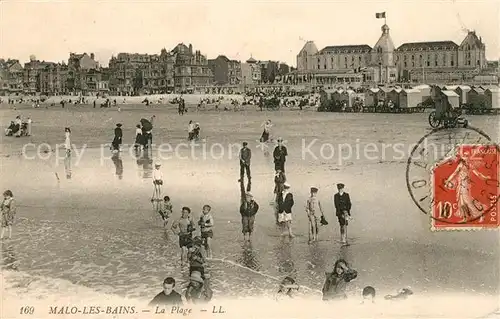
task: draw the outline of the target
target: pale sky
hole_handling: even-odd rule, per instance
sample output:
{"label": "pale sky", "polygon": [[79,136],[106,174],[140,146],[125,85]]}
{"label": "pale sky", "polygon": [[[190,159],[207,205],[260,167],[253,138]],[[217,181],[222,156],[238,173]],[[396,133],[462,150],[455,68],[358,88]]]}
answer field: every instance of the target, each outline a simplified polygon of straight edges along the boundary
{"label": "pale sky", "polygon": [[0,57],[20,59],[24,64],[32,53],[37,59],[56,62],[67,61],[70,52],[94,52],[100,63],[107,66],[110,56],[121,52],[158,54],[162,48],[171,49],[181,42],[192,45],[210,58],[223,54],[230,58],[244,61],[252,55],[256,60],[279,60],[295,66],[297,54],[308,39],[314,41],[319,49],[329,45],[362,44],[374,45],[380,36],[383,19],[375,19],[375,13],[385,11],[392,39],[396,47],[406,42],[451,40],[460,45],[465,35],[463,28],[474,29],[486,44],[486,55],[489,60],[499,59],[500,55],[500,1],[496,0],[435,0],[335,1],[304,0],[292,1],[213,0],[209,1],[180,0],[134,1],[100,0],[46,1],[0,0]]}

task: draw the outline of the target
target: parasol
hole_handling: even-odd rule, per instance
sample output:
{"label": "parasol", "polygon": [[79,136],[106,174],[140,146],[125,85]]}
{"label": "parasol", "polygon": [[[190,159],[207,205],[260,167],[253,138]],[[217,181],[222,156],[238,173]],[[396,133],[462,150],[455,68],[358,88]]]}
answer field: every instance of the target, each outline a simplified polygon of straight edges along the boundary
{"label": "parasol", "polygon": [[143,129],[146,131],[151,131],[153,128],[153,126],[151,122],[146,119],[142,118],[140,121],[141,124]]}

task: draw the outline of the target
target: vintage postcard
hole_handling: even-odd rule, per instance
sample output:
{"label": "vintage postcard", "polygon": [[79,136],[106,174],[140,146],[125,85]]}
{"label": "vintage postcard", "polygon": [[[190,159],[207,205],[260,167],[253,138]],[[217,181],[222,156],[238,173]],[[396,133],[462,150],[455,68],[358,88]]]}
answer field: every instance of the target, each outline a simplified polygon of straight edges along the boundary
{"label": "vintage postcard", "polygon": [[499,160],[500,120],[500,4],[498,0],[323,1],[185,0],[125,1],[111,0],[0,0],[0,144],[1,218],[0,241],[0,318],[500,318]]}

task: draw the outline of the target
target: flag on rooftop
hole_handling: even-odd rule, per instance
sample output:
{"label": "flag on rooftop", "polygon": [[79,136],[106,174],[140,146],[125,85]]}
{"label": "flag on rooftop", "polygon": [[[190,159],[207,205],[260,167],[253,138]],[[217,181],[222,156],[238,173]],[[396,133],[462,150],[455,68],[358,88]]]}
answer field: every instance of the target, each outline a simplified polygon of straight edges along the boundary
{"label": "flag on rooftop", "polygon": [[379,19],[384,18],[385,20],[386,16],[386,12],[379,12],[381,13],[376,13],[376,18]]}

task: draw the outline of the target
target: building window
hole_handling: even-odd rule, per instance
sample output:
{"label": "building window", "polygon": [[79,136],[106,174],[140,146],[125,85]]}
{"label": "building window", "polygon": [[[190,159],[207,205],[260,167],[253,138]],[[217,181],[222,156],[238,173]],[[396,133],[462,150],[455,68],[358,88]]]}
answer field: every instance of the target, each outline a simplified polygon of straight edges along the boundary
{"label": "building window", "polygon": [[430,65],[430,61],[426,61],[428,62],[426,63],[429,68]]}
{"label": "building window", "polygon": [[452,59],[450,62],[451,66],[454,66],[454,61]]}
{"label": "building window", "polygon": [[415,67],[415,62],[412,62],[412,67]]}
{"label": "building window", "polygon": [[412,62],[414,59],[415,61],[415,56],[413,54],[411,57]]}

